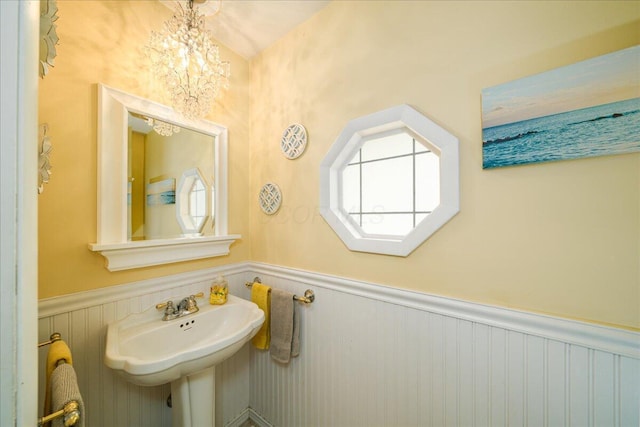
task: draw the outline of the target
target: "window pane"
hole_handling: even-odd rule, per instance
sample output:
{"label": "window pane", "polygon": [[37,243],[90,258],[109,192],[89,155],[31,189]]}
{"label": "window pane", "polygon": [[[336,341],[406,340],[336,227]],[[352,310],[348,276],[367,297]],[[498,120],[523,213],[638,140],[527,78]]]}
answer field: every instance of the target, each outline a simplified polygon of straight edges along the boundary
{"label": "window pane", "polygon": [[197,229],[205,217],[206,209],[206,194],[204,185],[200,179],[195,179],[189,193],[189,215]]}
{"label": "window pane", "polygon": [[360,212],[360,164],[354,165],[348,166],[343,170],[342,177],[342,207],[347,212]]}
{"label": "window pane", "polygon": [[407,235],[413,228],[413,214],[372,214],[368,215],[363,215],[362,224],[363,231],[368,234],[375,234],[401,236]]}
{"label": "window pane", "polygon": [[348,164],[352,164],[359,163],[360,161],[360,150],[358,150],[358,151],[354,156],[348,163]]}
{"label": "window pane", "polygon": [[413,152],[413,138],[409,135],[405,133],[401,133],[393,135],[379,138],[366,141],[361,148],[362,156],[362,161],[372,160],[410,154]]}
{"label": "window pane", "polygon": [[421,154],[416,156],[416,211],[425,211],[430,212],[438,206],[440,202],[440,196],[439,191],[440,187],[439,176],[439,157],[432,153]]}
{"label": "window pane", "polygon": [[414,215],[414,212],[431,212],[439,203],[439,158],[425,145],[405,132],[367,141],[354,156],[342,172],[341,200],[343,209],[348,213],[351,220],[360,225],[366,234],[401,236],[406,235],[421,221],[428,216],[428,213]]}
{"label": "window pane", "polygon": [[415,223],[416,226],[422,221],[429,216],[427,215],[429,214],[416,214]]}
{"label": "window pane", "polygon": [[416,139],[416,143],[415,148],[416,153],[431,151],[428,147],[421,143],[419,139]]}
{"label": "window pane", "polygon": [[192,189],[189,194],[189,215],[193,217],[197,215],[197,200],[196,193]]}
{"label": "window pane", "polygon": [[206,211],[205,206],[205,191],[203,190],[199,190],[195,192],[196,198],[196,207],[194,215],[197,216],[204,216]]}
{"label": "window pane", "polygon": [[413,211],[413,167],[412,156],[398,158],[362,164],[362,212],[382,212]]}

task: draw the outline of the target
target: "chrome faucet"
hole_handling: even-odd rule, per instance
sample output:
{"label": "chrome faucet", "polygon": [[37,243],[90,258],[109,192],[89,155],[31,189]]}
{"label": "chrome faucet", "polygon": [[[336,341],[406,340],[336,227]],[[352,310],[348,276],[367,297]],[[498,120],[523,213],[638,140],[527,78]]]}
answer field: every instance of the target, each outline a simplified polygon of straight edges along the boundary
{"label": "chrome faucet", "polygon": [[165,321],[172,320],[178,318],[197,312],[199,309],[197,305],[196,298],[203,297],[205,293],[201,292],[200,293],[183,298],[178,304],[177,309],[174,305],[173,301],[170,300],[164,303],[160,303],[155,306],[157,310],[164,309],[164,314],[161,320]]}

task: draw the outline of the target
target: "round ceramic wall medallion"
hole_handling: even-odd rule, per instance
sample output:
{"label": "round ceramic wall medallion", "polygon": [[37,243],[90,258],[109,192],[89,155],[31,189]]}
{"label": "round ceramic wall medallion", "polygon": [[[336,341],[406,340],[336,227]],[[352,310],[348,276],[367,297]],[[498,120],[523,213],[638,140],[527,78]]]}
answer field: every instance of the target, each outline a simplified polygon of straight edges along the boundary
{"label": "round ceramic wall medallion", "polygon": [[300,124],[291,124],[284,132],[281,141],[281,149],[284,155],[289,159],[295,159],[302,155],[305,150],[307,142],[307,133],[305,127]]}
{"label": "round ceramic wall medallion", "polygon": [[281,192],[279,188],[276,184],[270,183],[266,183],[260,191],[259,196],[259,202],[260,206],[264,213],[268,215],[272,215],[276,213],[280,207],[282,200],[282,196]]}

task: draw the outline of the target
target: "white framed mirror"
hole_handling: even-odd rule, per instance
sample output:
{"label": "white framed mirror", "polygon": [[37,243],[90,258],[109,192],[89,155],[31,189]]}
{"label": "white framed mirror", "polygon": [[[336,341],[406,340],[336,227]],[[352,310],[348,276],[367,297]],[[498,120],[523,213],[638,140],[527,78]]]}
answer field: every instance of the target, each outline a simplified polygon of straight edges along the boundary
{"label": "white framed mirror", "polygon": [[[97,241],[88,245],[90,250],[101,253],[107,260],[107,269],[114,271],[224,255],[228,254],[230,246],[240,235],[227,235],[227,153],[228,131],[224,126],[205,120],[187,120],[168,107],[98,83],[98,194]],[[176,194],[175,183],[186,171],[197,168],[207,196],[204,216],[198,220],[198,231],[181,231],[175,201]],[[132,116],[152,124],[146,131],[151,134],[175,134],[167,143],[174,147],[171,153],[158,154],[157,148],[144,158],[162,157],[164,161],[146,160],[155,167],[154,171],[138,176],[131,176],[133,151],[130,141],[133,126]],[[142,223],[134,205],[142,203],[143,210],[151,211],[156,196],[175,222],[175,226],[152,226],[149,221],[157,223],[159,219],[148,219],[146,214]],[[176,136],[190,132],[207,142],[197,142],[206,146],[204,153],[194,153],[195,149]],[[142,202],[136,202],[133,188],[137,178],[142,187]],[[194,160],[177,163],[177,157],[198,159],[198,163]],[[177,230],[161,233],[154,230],[166,228]],[[149,128],[158,128],[151,133]],[[209,219],[215,215],[215,222]]]}
{"label": "white framed mirror", "polygon": [[407,256],[459,212],[459,167],[457,138],[408,105],[401,105],[349,121],[320,165],[320,212],[327,222],[350,250],[399,256]]}

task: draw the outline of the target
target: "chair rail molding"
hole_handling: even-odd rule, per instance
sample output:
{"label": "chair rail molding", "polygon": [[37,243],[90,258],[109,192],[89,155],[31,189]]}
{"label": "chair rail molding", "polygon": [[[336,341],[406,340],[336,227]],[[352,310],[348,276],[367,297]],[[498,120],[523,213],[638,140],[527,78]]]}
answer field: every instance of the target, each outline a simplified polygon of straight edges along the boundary
{"label": "chair rail molding", "polygon": [[[81,292],[47,298],[39,300],[38,309],[38,318],[44,318],[114,302],[147,295],[161,294],[170,290],[215,278],[218,274],[227,275],[242,274],[246,272],[248,267],[248,263],[237,263],[219,267],[196,270],[168,276],[164,276]],[[157,302],[163,299],[159,297]],[[175,295],[179,297],[184,295]]]}
{"label": "chair rail molding", "polygon": [[249,265],[255,274],[266,274],[291,280],[310,286],[325,288],[425,311],[505,329],[596,349],[634,358],[640,360],[640,332],[564,318],[466,301],[377,284],[318,273],[267,264],[253,262]]}
{"label": "chair rail molding", "polygon": [[[640,359],[640,333],[629,330],[552,316],[466,301],[361,281],[320,273],[256,262],[244,262],[172,275],[104,288],[39,300],[39,317],[49,316],[54,314],[87,307],[172,288],[214,278],[216,274],[245,274],[248,280],[255,276],[266,275],[293,281],[312,288],[327,289],[460,319],[591,348],[625,356]],[[237,291],[239,296],[245,296],[240,287]]]}

